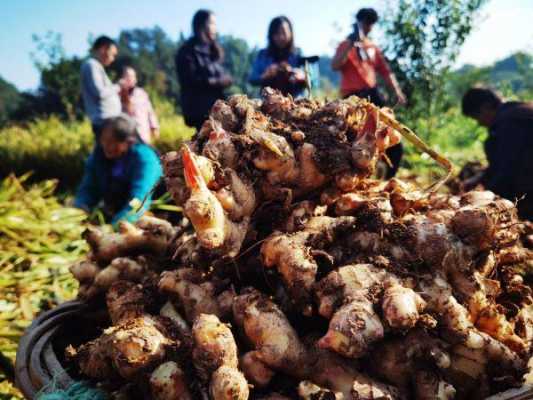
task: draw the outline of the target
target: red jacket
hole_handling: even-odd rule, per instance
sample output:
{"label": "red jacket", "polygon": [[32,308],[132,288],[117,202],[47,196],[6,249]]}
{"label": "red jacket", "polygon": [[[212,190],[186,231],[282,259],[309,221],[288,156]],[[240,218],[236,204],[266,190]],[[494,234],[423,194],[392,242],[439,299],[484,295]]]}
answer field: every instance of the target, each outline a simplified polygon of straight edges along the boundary
{"label": "red jacket", "polygon": [[[369,40],[365,39],[362,44],[364,49],[369,58],[363,61],[354,47],[349,51],[346,61],[340,70],[341,74],[341,82],[340,86],[341,94],[344,97],[357,91],[374,88],[377,84],[377,72],[387,80],[391,72],[389,65],[378,47]],[[337,46],[336,54],[343,52],[347,46],[353,46],[352,42],[345,40]]]}

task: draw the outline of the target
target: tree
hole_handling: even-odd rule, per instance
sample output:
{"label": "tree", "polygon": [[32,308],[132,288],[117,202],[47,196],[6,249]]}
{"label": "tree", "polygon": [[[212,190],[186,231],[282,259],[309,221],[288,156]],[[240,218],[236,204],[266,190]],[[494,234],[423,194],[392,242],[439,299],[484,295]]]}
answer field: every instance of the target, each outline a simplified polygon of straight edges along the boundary
{"label": "tree", "polygon": [[434,115],[445,102],[443,98],[445,94],[445,83],[447,76],[455,62],[462,45],[472,29],[480,8],[485,4],[487,0],[456,0],[452,1],[434,0],[399,0],[397,6],[385,20],[385,31],[387,43],[385,50],[386,54],[391,61],[392,66],[409,98],[411,106],[407,114],[414,123],[418,117]]}
{"label": "tree", "polygon": [[340,85],[340,73],[336,71],[331,68],[331,63],[332,57],[327,55],[322,55],[319,60],[318,65],[321,77],[326,81],[329,81],[329,85],[336,86]]}
{"label": "tree", "polygon": [[20,94],[15,86],[0,77],[0,127],[4,125],[11,117],[13,112],[15,111],[19,104],[21,100]]}
{"label": "tree", "polygon": [[230,35],[225,35],[220,38],[220,43],[224,50],[225,56],[224,63],[234,80],[232,87],[229,89],[230,93],[244,93],[249,95],[253,95],[257,94],[257,90],[250,85],[248,81],[253,62],[257,54],[257,49],[250,49],[247,43],[244,39],[234,37]]}
{"label": "tree", "polygon": [[131,65],[137,70],[139,81],[141,84],[149,87],[157,93],[161,95],[176,99],[179,93],[179,87],[176,76],[174,62],[174,57],[178,47],[181,43],[182,39],[175,42],[158,26],[146,29],[134,29],[121,31],[117,40],[119,53],[117,60],[113,68],[118,75],[124,65]]}
{"label": "tree", "polygon": [[529,92],[533,91],[533,55],[523,52],[518,52],[497,62],[494,65],[491,72],[491,79],[497,81],[502,81],[507,82],[511,91],[515,93],[522,92]]}
{"label": "tree", "polygon": [[[33,41],[36,43],[37,51],[31,54],[35,65],[41,74],[41,78],[40,91],[42,96],[49,97],[56,97],[60,104],[60,114],[71,120],[82,115],[80,93],[80,71],[82,60],[77,57],[67,57],[62,44],[62,38],[61,34],[49,31],[44,37],[33,35]],[[50,110],[51,113],[57,110]]]}

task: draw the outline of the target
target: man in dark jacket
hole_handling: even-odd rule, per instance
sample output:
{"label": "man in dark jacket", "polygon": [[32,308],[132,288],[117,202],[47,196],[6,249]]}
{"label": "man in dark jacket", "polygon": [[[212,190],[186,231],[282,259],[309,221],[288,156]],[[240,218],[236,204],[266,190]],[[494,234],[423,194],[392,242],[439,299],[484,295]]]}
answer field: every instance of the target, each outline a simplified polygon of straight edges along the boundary
{"label": "man in dark jacket", "polygon": [[486,155],[489,165],[483,173],[468,180],[464,185],[467,190],[479,184],[501,196],[513,201],[518,200],[518,209],[521,218],[533,220],[533,103],[517,102],[505,102],[494,91],[484,88],[471,88],[465,94],[462,101],[462,108],[463,114],[477,120],[479,124],[488,128],[489,135],[484,145]]}
{"label": "man in dark jacket", "polygon": [[176,55],[175,61],[178,79],[181,89],[181,103],[183,115],[187,125],[192,126],[199,130],[215,101],[219,99],[224,99],[224,89],[232,84],[232,79],[222,65],[223,53],[222,49],[216,40],[216,26],[213,13],[207,10],[198,10],[193,19],[193,36],[185,42]]}

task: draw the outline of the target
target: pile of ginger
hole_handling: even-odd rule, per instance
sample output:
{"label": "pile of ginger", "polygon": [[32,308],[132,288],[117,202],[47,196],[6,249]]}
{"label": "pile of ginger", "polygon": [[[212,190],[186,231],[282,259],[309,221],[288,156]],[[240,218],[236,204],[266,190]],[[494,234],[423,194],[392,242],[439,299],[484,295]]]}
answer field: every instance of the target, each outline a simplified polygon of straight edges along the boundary
{"label": "pile of ginger", "polygon": [[85,376],[102,384],[115,398],[271,400],[296,399],[479,399],[521,385],[533,347],[532,226],[517,219],[515,204],[484,190],[454,195],[421,190],[402,180],[379,181],[371,178],[377,162],[385,157],[385,150],[398,142],[407,129],[395,121],[390,112],[357,98],[323,103],[309,99],[295,100],[266,88],[261,101],[238,95],[216,103],[201,130],[179,150],[162,156],[167,187],[177,205],[183,207],[184,219],[178,227],[155,217],[144,217],[135,225],[123,222],[117,234],[90,227],[84,235],[91,249],[90,256],[70,269],[80,283],[80,298],[97,305],[105,302],[110,323],[98,338],[66,352]]}

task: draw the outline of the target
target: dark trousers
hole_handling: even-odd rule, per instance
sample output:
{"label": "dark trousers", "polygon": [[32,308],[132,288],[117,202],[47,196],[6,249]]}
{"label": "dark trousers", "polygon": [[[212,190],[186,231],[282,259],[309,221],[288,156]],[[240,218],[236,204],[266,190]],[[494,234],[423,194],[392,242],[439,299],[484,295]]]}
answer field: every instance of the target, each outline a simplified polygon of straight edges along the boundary
{"label": "dark trousers", "polygon": [[376,87],[373,88],[365,89],[351,93],[350,95],[355,95],[361,98],[367,99],[368,100],[372,103],[379,107],[383,107],[385,104],[385,102],[383,98]]}
{"label": "dark trousers", "polygon": [[[403,143],[398,143],[398,144],[387,149],[385,153],[391,162],[392,166],[387,165],[385,176],[386,179],[390,179],[395,176],[399,168],[403,154]],[[383,107],[386,103],[376,87],[357,91],[344,97],[348,97],[351,95],[355,95],[361,98],[367,99],[372,103],[379,107]]]}
{"label": "dark trousers", "polygon": [[96,144],[102,132],[103,127],[103,123],[98,124],[92,123],[92,130],[95,137],[95,144]]}

